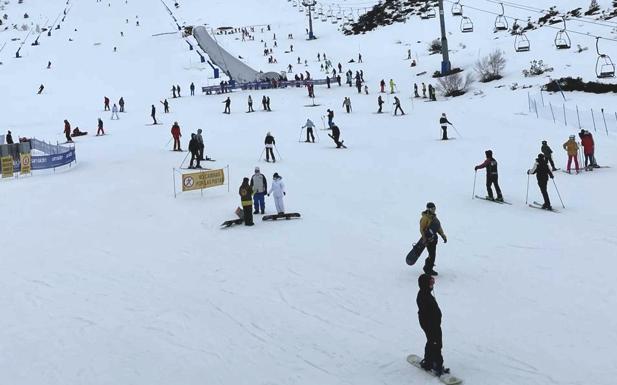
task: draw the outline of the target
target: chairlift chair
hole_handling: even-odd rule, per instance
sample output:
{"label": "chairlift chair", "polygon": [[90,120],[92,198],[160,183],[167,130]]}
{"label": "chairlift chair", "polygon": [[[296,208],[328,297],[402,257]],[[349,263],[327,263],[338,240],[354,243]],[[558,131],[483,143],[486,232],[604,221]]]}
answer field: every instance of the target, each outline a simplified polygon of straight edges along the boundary
{"label": "chairlift chair", "polygon": [[501,8],[501,12],[496,18],[494,23],[495,31],[500,31],[507,30],[508,28],[508,24],[507,20],[504,15],[505,11],[502,3],[500,3]]}
{"label": "chairlift chair", "polygon": [[461,19],[460,28],[461,32],[466,33],[473,32],[473,24],[472,20],[468,17],[467,16],[463,16]]}
{"label": "chairlift chair", "polygon": [[454,3],[453,4],[451,10],[451,12],[453,16],[462,16],[463,14],[463,7],[460,3],[460,0],[458,0]]}
{"label": "chairlift chair", "polygon": [[342,12],[339,11],[336,16],[337,21],[338,20],[342,20],[343,17]]}
{"label": "chairlift chair", "polygon": [[599,48],[599,41],[600,37],[596,37],[596,49],[598,56],[596,63],[596,73],[598,78],[607,78],[615,76],[615,66],[612,60],[609,55],[600,53]]}
{"label": "chairlift chair", "polygon": [[435,9],[431,7],[427,10],[426,15],[429,18],[434,18],[436,17],[436,13]]}
{"label": "chairlift chair", "polygon": [[516,52],[526,52],[530,50],[530,42],[525,33],[521,32],[515,36],[515,48]]}
{"label": "chairlift chair", "polygon": [[571,48],[571,41],[566,28],[566,18],[567,17],[563,16],[563,21],[564,25],[562,30],[558,31],[555,38],[555,45],[557,49],[567,49]]}

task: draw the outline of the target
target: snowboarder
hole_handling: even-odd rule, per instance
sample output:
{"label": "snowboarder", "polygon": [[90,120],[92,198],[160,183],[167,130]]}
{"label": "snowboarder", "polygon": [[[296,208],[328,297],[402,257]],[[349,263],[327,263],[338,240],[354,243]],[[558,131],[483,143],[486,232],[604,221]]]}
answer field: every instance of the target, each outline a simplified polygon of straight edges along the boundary
{"label": "snowboarder", "polygon": [[110,100],[106,95],[104,98],[104,111],[109,111],[110,109]]}
{"label": "snowboarder", "polygon": [[119,112],[123,113],[125,112],[124,108],[125,104],[123,97],[120,98],[118,103],[120,108]]}
{"label": "snowboarder", "polygon": [[275,140],[273,136],[268,131],[264,141],[265,146],[266,158],[266,162],[270,162],[270,156],[272,157],[272,161],[276,163],[276,160],[274,154],[273,149],[275,145]]}
{"label": "snowboarder", "polygon": [[167,100],[168,99],[163,99],[165,100],[160,102],[163,104],[164,108],[164,113],[169,113],[169,104]]}
{"label": "snowboarder", "polygon": [[239,194],[241,198],[241,204],[243,209],[244,217],[244,222],[246,226],[254,226],[253,220],[252,205],[252,196],[253,192],[251,187],[249,184],[249,178],[245,177],[239,189]]}
{"label": "snowboarder", "polygon": [[553,172],[557,170],[553,161],[552,156],[553,151],[552,150],[548,145],[546,139],[542,141],[541,151],[544,155],[546,160],[550,163]]}
{"label": "snowboarder", "polygon": [[174,143],[173,146],[173,151],[182,151],[180,144],[180,138],[182,137],[180,128],[177,121],[172,125],[171,132]]}
{"label": "snowboarder", "polygon": [[328,109],[327,110],[328,126],[330,127],[334,124],[333,120],[334,116],[334,112],[332,110]]}
{"label": "snowboarder", "polygon": [[447,124],[452,125],[452,124],[447,118],[445,113],[442,113],[441,117],[439,121],[442,131],[442,140],[448,140],[447,129]]}
{"label": "snowboarder", "polygon": [[153,120],[153,124],[156,125],[157,123],[156,116],[156,109],[154,105],[151,105],[151,116]]}
{"label": "snowboarder", "polygon": [[98,118],[98,125],[97,132],[96,136],[105,135],[104,129],[103,126],[103,122],[101,118]]}
{"label": "snowboarder", "polygon": [[544,204],[542,206],[543,209],[552,210],[549,196],[547,190],[547,185],[549,177],[553,180],[554,176],[548,166],[547,162],[543,154],[539,154],[534,164],[533,168],[527,171],[527,175],[536,174],[537,182],[542,194],[544,200]]}
{"label": "snowboarder", "polygon": [[382,95],[379,95],[377,101],[379,107],[377,113],[382,113],[382,109],[384,102],[381,96]]}
{"label": "snowboarder", "polygon": [[334,124],[333,123],[329,129],[332,131],[332,135],[331,136],[337,147],[338,148],[344,147],[343,141],[340,141],[340,130],[338,126]]}
{"label": "snowboarder", "polygon": [[230,114],[230,107],[231,101],[229,97],[227,97],[227,99],[221,103],[224,103],[225,105],[224,113],[229,114]]}
{"label": "snowboarder", "polygon": [[273,175],[273,180],[269,193],[268,191],[268,196],[272,194],[275,202],[275,206],[278,214],[284,214],[284,206],[283,197],[286,195],[285,186],[282,180],[282,178],[276,171]]}
{"label": "snowboarder", "polygon": [[65,118],[64,123],[64,133],[68,144],[69,143],[73,143],[73,141],[71,137],[71,127],[69,122]]}
{"label": "snowboarder", "polygon": [[193,82],[191,82],[190,86],[190,90],[191,96],[194,96],[195,92],[195,86]]}
{"label": "snowboarder", "polygon": [[500,188],[498,184],[498,166],[497,162],[493,157],[492,149],[485,151],[486,159],[484,162],[479,165],[475,166],[475,171],[486,168],[486,184],[488,196],[485,198],[489,200],[494,200],[492,185],[494,185],[497,196],[496,201],[503,202],[503,197]]}
{"label": "snowboarder", "polygon": [[395,108],[394,113],[395,117],[397,115],[397,111],[401,110],[400,111],[402,115],[406,115],[405,114],[401,107],[399,98],[396,95],[394,98],[394,104]]}
{"label": "snowboarder", "polygon": [[436,257],[436,249],[438,241],[438,235],[440,235],[444,243],[447,243],[447,238],[435,213],[436,207],[433,202],[428,202],[426,206],[426,210],[422,212],[420,223],[420,232],[422,237],[422,241],[428,251],[429,255],[426,259],[423,269],[426,274],[435,275],[439,274],[434,270],[434,266]]}
{"label": "snowboarder", "polygon": [[567,170],[568,173],[571,173],[571,166],[572,160],[574,160],[576,172],[578,175],[579,171],[578,157],[577,159],[579,147],[575,140],[575,135],[570,135],[568,140],[563,145],[564,150],[566,150],[568,155]]}
{"label": "snowboarder", "polygon": [[433,371],[438,376],[449,372],[449,369],[443,366],[443,358],[441,353],[442,345],[442,337],[441,322],[442,314],[435,298],[432,293],[435,281],[434,277],[428,274],[421,274],[418,279],[418,283],[419,289],[416,301],[418,308],[418,317],[420,325],[426,336],[426,340],[424,358],[421,362],[421,366],[424,370]]}
{"label": "snowboarder", "polygon": [[199,155],[199,160],[207,160],[205,159],[204,158],[204,154],[205,146],[202,134],[203,130],[202,129],[198,129],[196,135],[195,135],[198,145]]}
{"label": "snowboarder", "polygon": [[343,102],[343,106],[348,114],[349,113],[350,113],[352,109],[351,108],[351,102],[349,97],[345,97]]}
{"label": "snowboarder", "polygon": [[[196,136],[196,134],[192,133],[191,136],[188,147],[189,151],[191,154],[191,158],[190,163],[188,168],[191,169],[195,168],[200,169],[201,169],[200,160],[201,162],[200,155],[200,150],[198,140]],[[193,163],[196,159],[196,165],[194,168]]]}
{"label": "snowboarder", "polygon": [[12,134],[10,130],[9,129],[5,137],[5,139],[7,144],[14,144],[14,142],[12,138]]}
{"label": "snowboarder", "polygon": [[594,154],[595,146],[593,137],[591,133],[587,130],[581,129],[579,136],[583,149],[585,160],[585,168],[587,171],[591,171],[598,166],[596,162]]}
{"label": "snowboarder", "polygon": [[42,84],[41,84],[37,93],[38,94],[42,94],[42,93],[44,89],[44,85]]}
{"label": "snowboarder", "polygon": [[250,181],[250,186],[254,193],[253,197],[254,209],[255,210],[253,214],[265,213],[265,196],[268,190],[266,177],[260,173],[260,168],[255,166],[255,172]]}
{"label": "snowboarder", "polygon": [[389,83],[390,89],[390,93],[393,94],[395,93],[395,88],[396,86],[393,80],[394,79],[390,79]]}
{"label": "snowboarder", "polygon": [[118,108],[116,104],[113,104],[112,108],[111,112],[112,110],[111,120],[114,120],[114,115],[117,121],[119,118],[118,112]]}
{"label": "snowboarder", "polygon": [[246,112],[254,112],[253,105],[253,101],[251,95],[248,96],[248,102],[247,100],[248,106],[248,111]]}
{"label": "snowboarder", "polygon": [[306,138],[305,142],[310,143],[312,140],[313,144],[315,142],[315,138],[313,132],[313,128],[315,128],[315,124],[311,120],[307,118],[307,120],[304,126],[302,126],[302,129],[306,128]]}
{"label": "snowboarder", "polygon": [[385,81],[383,78],[380,82],[380,93],[384,93],[385,91]]}

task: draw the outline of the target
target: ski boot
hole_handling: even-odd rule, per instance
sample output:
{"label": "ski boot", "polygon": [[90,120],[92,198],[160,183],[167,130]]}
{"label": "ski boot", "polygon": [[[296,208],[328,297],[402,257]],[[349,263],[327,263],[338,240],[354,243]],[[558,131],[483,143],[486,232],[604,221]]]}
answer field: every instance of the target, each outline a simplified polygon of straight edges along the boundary
{"label": "ski boot", "polygon": [[450,369],[448,368],[446,368],[442,365],[443,366],[433,369],[435,373],[438,377],[442,376],[444,374],[448,374],[450,373]]}
{"label": "ski boot", "polygon": [[432,363],[427,362],[426,359],[423,359],[420,363],[420,367],[426,371],[430,371],[434,368],[433,367]]}
{"label": "ski boot", "polygon": [[502,196],[498,196],[496,199],[497,202],[504,202],[504,200]]}
{"label": "ski boot", "polygon": [[490,201],[494,201],[494,197],[492,196],[486,196],[485,199]]}

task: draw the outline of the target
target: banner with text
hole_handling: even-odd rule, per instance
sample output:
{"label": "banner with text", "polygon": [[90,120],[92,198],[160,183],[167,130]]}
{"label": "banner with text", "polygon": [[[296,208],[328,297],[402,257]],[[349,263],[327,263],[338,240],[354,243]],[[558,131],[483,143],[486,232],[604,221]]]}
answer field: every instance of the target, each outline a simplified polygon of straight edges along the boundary
{"label": "banner with text", "polygon": [[211,170],[199,172],[195,172],[186,174],[182,174],[182,191],[187,191],[204,189],[217,186],[223,185],[225,182],[224,169],[217,169],[215,170]]}
{"label": "banner with text", "polygon": [[2,178],[14,177],[13,176],[14,172],[13,167],[13,160],[12,156],[6,156],[1,158],[0,157],[0,161],[2,173]]}

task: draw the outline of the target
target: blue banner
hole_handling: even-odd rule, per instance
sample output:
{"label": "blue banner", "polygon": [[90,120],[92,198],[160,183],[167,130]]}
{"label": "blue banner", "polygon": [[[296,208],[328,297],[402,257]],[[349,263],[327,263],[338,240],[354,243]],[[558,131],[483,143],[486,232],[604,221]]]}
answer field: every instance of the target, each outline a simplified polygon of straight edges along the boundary
{"label": "blue banner", "polygon": [[[58,154],[43,155],[37,156],[33,155],[31,161],[31,170],[37,170],[54,168],[66,165],[76,161],[76,154],[74,148],[70,148],[62,147],[65,152]],[[13,161],[15,173],[21,169],[21,165],[19,160]],[[50,145],[50,146],[57,147],[57,146]]]}

